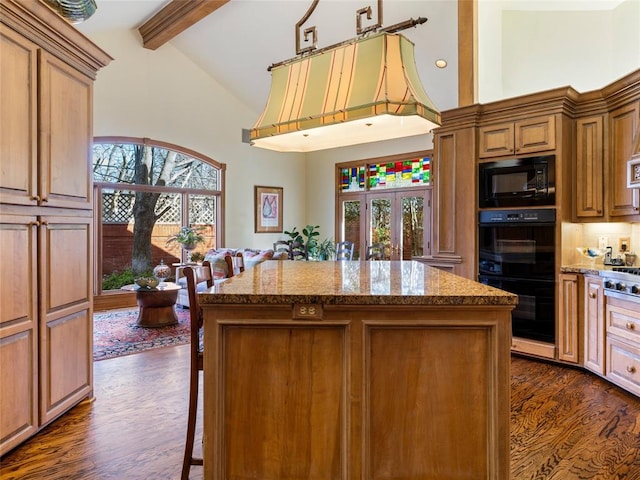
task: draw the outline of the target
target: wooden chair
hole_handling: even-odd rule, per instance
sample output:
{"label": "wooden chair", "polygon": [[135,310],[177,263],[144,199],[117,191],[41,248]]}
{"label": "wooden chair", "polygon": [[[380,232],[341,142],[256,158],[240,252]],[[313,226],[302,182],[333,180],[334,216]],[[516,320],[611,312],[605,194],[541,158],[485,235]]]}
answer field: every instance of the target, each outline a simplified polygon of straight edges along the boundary
{"label": "wooden chair", "polygon": [[[198,284],[205,281],[208,288],[214,285],[210,263],[206,261],[200,266],[193,267],[189,266],[184,268],[183,272],[186,278],[189,301],[190,325],[190,370],[189,393],[189,402],[187,428],[187,432],[181,478],[183,480],[188,480],[191,465],[203,465],[203,458],[193,458],[193,451],[196,425],[199,383],[199,372],[203,370],[203,350],[200,340],[200,335],[203,325],[202,311],[199,305],[197,291]],[[231,256],[227,255],[229,268],[230,275],[233,276],[233,268]]]}
{"label": "wooden chair", "polygon": [[365,260],[385,260],[386,256],[385,255],[385,246],[380,243],[375,243],[369,246],[368,246],[366,251]]}
{"label": "wooden chair", "polygon": [[350,261],[353,257],[354,246],[353,242],[348,241],[344,241],[336,244],[336,260],[339,261],[346,260]]}
{"label": "wooden chair", "polygon": [[308,250],[305,244],[295,241],[290,244],[290,251],[289,258],[292,260],[308,260]]}
{"label": "wooden chair", "polygon": [[279,240],[275,242],[274,242],[273,246],[274,254],[277,253],[286,252],[289,257],[290,257],[291,244],[291,241],[285,240]]}
{"label": "wooden chair", "polygon": [[245,271],[244,259],[244,256],[242,252],[238,251],[234,256],[232,260],[233,260],[233,272],[234,274],[239,273],[241,273]]}

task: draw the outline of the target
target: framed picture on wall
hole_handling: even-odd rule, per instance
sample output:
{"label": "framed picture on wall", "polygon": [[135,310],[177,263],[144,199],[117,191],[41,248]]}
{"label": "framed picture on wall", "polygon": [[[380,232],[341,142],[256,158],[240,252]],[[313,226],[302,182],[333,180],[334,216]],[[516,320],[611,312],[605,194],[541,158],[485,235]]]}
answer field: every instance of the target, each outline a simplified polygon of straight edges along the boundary
{"label": "framed picture on wall", "polygon": [[282,214],[283,196],[283,187],[254,186],[255,202],[255,233],[279,233],[283,232],[283,218]]}

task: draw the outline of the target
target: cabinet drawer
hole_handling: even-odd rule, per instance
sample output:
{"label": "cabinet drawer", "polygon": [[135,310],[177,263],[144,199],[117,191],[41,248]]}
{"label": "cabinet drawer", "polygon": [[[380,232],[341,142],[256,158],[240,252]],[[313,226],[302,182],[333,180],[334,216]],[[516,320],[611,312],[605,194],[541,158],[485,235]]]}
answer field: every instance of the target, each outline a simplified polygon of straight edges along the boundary
{"label": "cabinet drawer", "polygon": [[640,349],[638,345],[634,345],[628,344],[613,337],[607,337],[607,346],[606,377],[614,383],[636,395],[640,395]]}
{"label": "cabinet drawer", "polygon": [[606,327],[608,335],[612,334],[626,339],[636,344],[640,348],[640,313],[615,305],[607,304],[606,309]]}

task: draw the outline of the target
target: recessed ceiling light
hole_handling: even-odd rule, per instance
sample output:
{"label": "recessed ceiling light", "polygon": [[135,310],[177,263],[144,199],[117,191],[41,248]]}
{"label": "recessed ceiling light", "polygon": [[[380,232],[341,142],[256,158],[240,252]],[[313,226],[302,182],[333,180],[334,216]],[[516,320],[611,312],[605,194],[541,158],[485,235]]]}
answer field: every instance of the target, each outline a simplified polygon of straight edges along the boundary
{"label": "recessed ceiling light", "polygon": [[439,59],[435,61],[435,65],[439,68],[445,68],[447,65],[447,61],[443,59]]}

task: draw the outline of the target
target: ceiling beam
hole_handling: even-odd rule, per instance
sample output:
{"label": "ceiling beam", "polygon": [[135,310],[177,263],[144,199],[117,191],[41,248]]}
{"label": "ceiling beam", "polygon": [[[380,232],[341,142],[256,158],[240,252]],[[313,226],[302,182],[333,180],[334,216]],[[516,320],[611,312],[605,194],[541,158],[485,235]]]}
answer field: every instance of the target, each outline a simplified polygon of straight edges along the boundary
{"label": "ceiling beam", "polygon": [[230,0],[172,0],[155,15],[138,28],[143,41],[143,46],[148,49],[155,50],[200,20],[216,10],[228,2]]}

